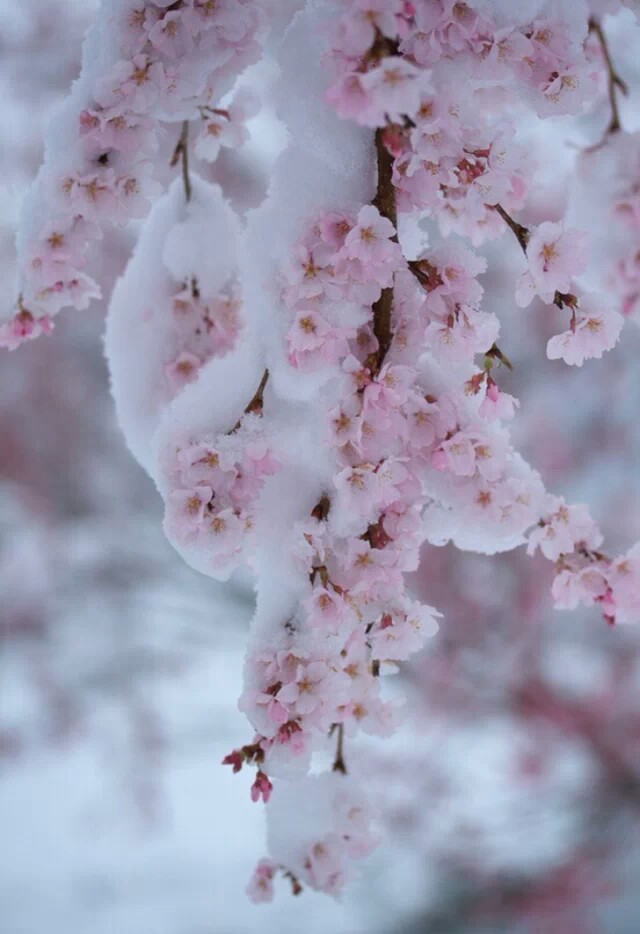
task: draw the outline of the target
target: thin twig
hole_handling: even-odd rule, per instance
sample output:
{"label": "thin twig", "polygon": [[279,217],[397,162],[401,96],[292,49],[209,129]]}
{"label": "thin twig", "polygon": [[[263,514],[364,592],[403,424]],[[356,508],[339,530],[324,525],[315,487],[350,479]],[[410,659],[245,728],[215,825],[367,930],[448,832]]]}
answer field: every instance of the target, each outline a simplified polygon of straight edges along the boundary
{"label": "thin twig", "polygon": [[344,775],[348,774],[344,758],[344,728],[343,724],[334,724],[337,734],[337,741],[336,752],[332,770],[335,772],[339,772]]}
{"label": "thin twig", "polygon": [[599,21],[593,17],[589,19],[589,32],[594,34],[598,39],[604,59],[607,71],[608,94],[611,111],[611,117],[602,139],[587,151],[592,151],[601,147],[605,141],[608,135],[618,132],[621,128],[621,124],[617,96],[617,89],[626,96],[628,92],[628,86],[618,74],[614,66],[604,31]]}
{"label": "thin twig", "polygon": [[169,166],[174,167],[180,159],[181,160],[183,181],[185,196],[187,202],[191,201],[192,192],[192,188],[189,169],[189,150],[188,145],[189,127],[189,123],[186,119],[182,125],[182,130],[171,160]]}
{"label": "thin twig", "polygon": [[504,221],[514,234],[524,253],[526,252],[530,236],[530,232],[528,228],[520,224],[513,219],[500,204],[492,206],[494,209]]}
{"label": "thin twig", "polygon": [[[269,370],[265,369],[259,385],[251,400],[245,408],[243,415],[250,414],[261,414],[263,409],[263,399],[264,391],[268,382],[269,376]],[[242,420],[242,416],[227,434],[230,435],[236,433],[241,426]]]}

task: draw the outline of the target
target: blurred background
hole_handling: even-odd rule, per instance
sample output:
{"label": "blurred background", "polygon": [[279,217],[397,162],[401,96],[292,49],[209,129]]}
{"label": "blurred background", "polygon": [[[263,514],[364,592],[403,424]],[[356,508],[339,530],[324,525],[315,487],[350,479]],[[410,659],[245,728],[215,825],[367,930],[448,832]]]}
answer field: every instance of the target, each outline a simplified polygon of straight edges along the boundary
{"label": "blurred background", "polygon": [[[387,839],[340,903],[308,893],[295,900],[283,886],[272,905],[257,907],[247,902],[243,889],[264,847],[263,811],[249,802],[248,782],[219,765],[223,755],[246,739],[246,724],[235,708],[251,606],[246,597],[189,571],[162,537],[159,496],[128,453],[115,423],[101,341],[105,308],[98,303],[83,315],[62,316],[55,334],[0,358],[0,932],[6,934],[296,934],[302,930],[324,934],[526,934],[636,934],[640,928],[640,639],[635,629],[606,630],[596,613],[555,614],[547,598],[552,569],[520,552],[489,558],[429,547],[413,583],[417,592],[445,614],[441,632],[403,674],[410,699],[406,726],[391,740],[362,746]],[[488,251],[487,301],[500,310],[508,353],[516,369],[500,384],[523,401],[514,425],[515,443],[539,470],[550,489],[591,505],[614,553],[640,538],[640,367],[640,329],[628,324],[620,346],[602,360],[578,370],[544,360],[545,339],[558,327],[547,315],[513,309],[513,281],[502,244]],[[78,71],[82,38],[96,0],[0,0],[0,290],[3,303],[13,301],[14,235],[21,196],[40,165],[44,125]],[[97,259],[106,296],[125,263],[134,234],[120,229],[109,234]]]}

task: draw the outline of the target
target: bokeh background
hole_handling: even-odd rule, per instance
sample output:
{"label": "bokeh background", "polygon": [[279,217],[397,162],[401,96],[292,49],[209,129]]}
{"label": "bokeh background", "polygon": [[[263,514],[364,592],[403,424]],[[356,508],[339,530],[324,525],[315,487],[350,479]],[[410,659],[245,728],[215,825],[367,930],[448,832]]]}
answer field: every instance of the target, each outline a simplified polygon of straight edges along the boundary
{"label": "bokeh background", "polygon": [[[247,726],[235,708],[251,606],[247,594],[209,582],[182,564],[161,535],[159,496],[128,453],[115,423],[101,341],[105,307],[98,302],[85,315],[63,316],[55,334],[0,358],[0,931],[4,934],[296,934],[302,930],[322,934],[545,934],[636,934],[640,929],[640,635],[632,627],[607,631],[595,613],[558,614],[549,608],[550,567],[519,552],[494,559],[428,547],[413,586],[445,615],[440,634],[403,674],[410,699],[406,725],[395,738],[362,747],[387,841],[363,868],[362,875],[340,903],[308,893],[294,900],[283,886],[272,906],[249,905],[243,889],[264,847],[263,811],[249,802],[247,781],[219,765],[224,754],[244,740]],[[617,350],[580,370],[544,360],[544,341],[557,328],[547,313],[514,309],[508,251],[502,243],[488,250],[487,299],[503,318],[504,340],[515,368],[501,383],[523,401],[514,426],[517,445],[542,473],[548,488],[591,505],[614,553],[640,538],[640,330],[629,323]],[[41,159],[44,128],[78,70],[82,37],[97,0],[0,0],[0,301],[13,301],[15,231],[20,200]],[[109,233],[96,260],[106,296],[127,258],[136,231],[119,230]],[[638,30],[623,22],[612,41],[626,79],[637,78]]]}

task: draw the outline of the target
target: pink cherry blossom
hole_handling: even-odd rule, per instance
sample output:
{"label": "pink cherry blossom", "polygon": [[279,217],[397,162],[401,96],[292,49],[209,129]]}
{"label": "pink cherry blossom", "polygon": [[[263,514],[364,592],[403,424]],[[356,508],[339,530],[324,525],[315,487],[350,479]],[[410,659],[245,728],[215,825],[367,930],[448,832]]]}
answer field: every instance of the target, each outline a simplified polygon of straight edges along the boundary
{"label": "pink cherry blossom", "polygon": [[331,327],[327,321],[312,308],[298,311],[292,327],[287,336],[289,352],[289,359],[293,366],[298,367],[305,365],[315,365],[337,361],[341,353],[345,353],[347,348],[345,339],[341,337],[339,331]]}
{"label": "pink cherry blossom", "polygon": [[394,247],[390,240],[395,234],[394,227],[388,219],[381,216],[377,208],[373,206],[364,206],[358,214],[356,226],[348,233],[345,243],[347,257],[354,259],[358,259],[366,263],[375,263],[387,260],[394,251]]}
{"label": "pink cherry blossom", "polygon": [[250,91],[240,89],[227,108],[207,109],[203,111],[203,121],[201,130],[195,142],[194,150],[198,157],[209,162],[214,162],[218,157],[221,148],[237,148],[246,143],[250,135],[245,123],[257,114],[260,106],[259,99]]}
{"label": "pink cherry blossom", "polygon": [[267,860],[262,860],[258,865],[252,878],[247,887],[247,894],[250,900],[257,904],[272,901],[274,892],[273,887],[273,878],[275,867],[271,861]]}
{"label": "pink cherry blossom", "polygon": [[360,55],[366,52],[373,44],[376,37],[376,30],[386,37],[393,39],[397,35],[399,23],[398,19],[404,10],[401,0],[358,0],[353,6],[352,15],[343,21],[343,31],[338,38],[344,49],[355,55]]}
{"label": "pink cherry blossom", "polygon": [[300,715],[306,715],[314,712],[323,702],[326,697],[328,701],[328,680],[330,683],[330,673],[325,662],[321,661],[313,661],[307,664],[298,664],[294,679],[280,689],[276,698],[289,709]]}
{"label": "pink cherry blossom", "polygon": [[272,784],[266,774],[259,769],[251,789],[251,797],[252,801],[256,802],[262,798],[265,804],[269,801],[273,787]]}
{"label": "pink cherry blossom", "polygon": [[587,238],[583,232],[570,228],[566,229],[559,223],[544,222],[535,228],[528,241],[527,250],[528,270],[519,279],[516,291],[516,302],[522,307],[528,306],[535,295],[539,295],[547,304],[553,301],[556,291],[566,294],[571,291],[573,278],[585,270],[587,259]]}
{"label": "pink cherry blossom", "polygon": [[171,495],[167,523],[168,534],[175,536],[179,540],[187,540],[203,527],[205,520],[206,509],[213,496],[213,491],[209,486],[200,485],[191,490],[176,490]]}
{"label": "pink cherry blossom", "polygon": [[618,341],[624,321],[622,315],[607,306],[607,299],[588,296],[580,298],[580,303],[569,330],[551,338],[547,345],[547,355],[550,360],[562,359],[569,365],[581,366],[586,359],[600,358],[604,352],[612,349]]}
{"label": "pink cherry blossom", "polygon": [[612,599],[615,609],[614,614],[617,622],[636,622],[640,614],[640,545],[635,544],[627,553],[616,559],[608,570],[607,579],[612,592]]}
{"label": "pink cherry blossom", "polygon": [[23,310],[18,312],[11,320],[4,324],[0,325],[0,348],[14,350],[27,340],[34,339],[42,334],[49,334],[53,329],[53,323],[50,317],[46,315],[36,318],[29,312]]}
{"label": "pink cherry blossom", "polygon": [[600,547],[603,537],[585,505],[579,504],[566,505],[560,498],[554,501],[554,511],[544,518],[529,536],[528,550],[531,555],[538,547],[547,559],[555,561],[563,555],[572,554],[578,546],[592,551]]}
{"label": "pink cherry blossom", "polygon": [[202,364],[201,359],[195,355],[183,350],[171,363],[167,364],[166,371],[168,377],[178,388],[185,384],[194,380]]}
{"label": "pink cherry blossom", "polygon": [[561,570],[554,579],[552,587],[552,594],[556,608],[561,609],[574,609],[580,605],[591,606],[597,600],[606,594],[608,587],[605,569],[595,564],[590,563],[585,566],[576,569],[568,568]]}

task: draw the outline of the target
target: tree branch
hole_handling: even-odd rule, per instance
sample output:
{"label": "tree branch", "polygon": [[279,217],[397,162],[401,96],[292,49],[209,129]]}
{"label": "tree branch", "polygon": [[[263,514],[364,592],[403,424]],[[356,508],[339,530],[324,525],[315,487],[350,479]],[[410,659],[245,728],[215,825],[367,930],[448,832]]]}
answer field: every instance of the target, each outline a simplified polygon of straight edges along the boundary
{"label": "tree branch", "polygon": [[[393,157],[384,144],[383,129],[378,127],[375,137],[378,177],[376,194],[373,203],[383,217],[387,218],[397,230],[397,213],[395,191],[392,179],[393,165]],[[379,345],[376,364],[378,372],[381,367],[388,351],[393,337],[392,326],[393,288],[383,289],[379,300],[373,305],[373,330]]]}
{"label": "tree branch", "polygon": [[528,244],[530,236],[530,232],[528,228],[515,221],[505,210],[500,204],[495,204],[494,208],[514,234],[522,250],[526,254]]}
{"label": "tree branch", "polygon": [[617,89],[626,96],[628,92],[628,86],[615,70],[604,31],[599,21],[595,18],[589,18],[589,32],[596,36],[600,45],[607,71],[608,94],[611,112],[610,121],[600,142],[591,148],[592,151],[602,146],[608,136],[621,130],[621,124],[617,96]]}
{"label": "tree branch", "polygon": [[[269,377],[269,370],[265,369],[259,385],[254,395],[251,400],[245,408],[243,415],[250,414],[261,414],[263,409],[263,396]],[[242,420],[242,416],[227,434],[230,435],[236,433],[241,426]]]}
{"label": "tree branch", "polygon": [[189,169],[189,154],[188,145],[189,123],[186,119],[182,125],[182,130],[171,160],[169,166],[174,167],[181,159],[183,181],[185,196],[187,202],[191,201],[192,192],[192,188]]}
{"label": "tree branch", "polygon": [[332,769],[334,772],[337,771],[344,775],[348,774],[344,758],[344,728],[343,724],[334,724],[332,731],[335,729],[337,733],[337,744],[335,757]]}

